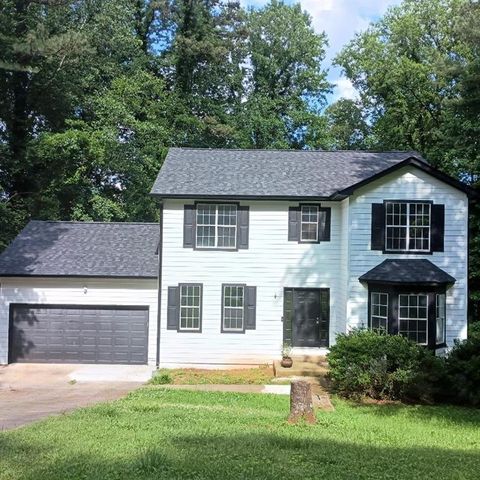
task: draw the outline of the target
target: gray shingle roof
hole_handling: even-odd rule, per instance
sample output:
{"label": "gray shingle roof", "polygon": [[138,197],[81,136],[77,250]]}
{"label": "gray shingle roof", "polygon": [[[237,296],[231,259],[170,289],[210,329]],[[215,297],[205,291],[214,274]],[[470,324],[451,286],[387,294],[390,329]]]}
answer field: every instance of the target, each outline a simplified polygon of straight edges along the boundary
{"label": "gray shingle roof", "polygon": [[387,259],[360,277],[359,280],[363,282],[375,282],[393,284],[446,284],[455,283],[456,279],[427,259]]}
{"label": "gray shingle roof", "polygon": [[171,148],[150,193],[164,197],[190,197],[213,196],[246,197],[329,197],[342,190],[367,179],[401,162],[413,157],[423,160],[417,152],[320,151],[202,149]]}
{"label": "gray shingle roof", "polygon": [[156,254],[159,238],[159,225],[154,223],[120,223],[31,221],[0,256],[0,276],[69,276],[102,277],[135,277],[156,278],[158,274],[158,259]]}

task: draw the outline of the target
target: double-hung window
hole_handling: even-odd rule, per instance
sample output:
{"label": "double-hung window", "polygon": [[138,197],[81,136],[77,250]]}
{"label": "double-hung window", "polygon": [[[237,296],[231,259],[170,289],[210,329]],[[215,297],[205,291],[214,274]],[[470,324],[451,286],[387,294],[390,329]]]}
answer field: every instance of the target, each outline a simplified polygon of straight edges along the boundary
{"label": "double-hung window", "polygon": [[446,294],[436,294],[436,345],[443,344],[446,342]]}
{"label": "double-hung window", "polygon": [[245,293],[245,287],[242,285],[223,285],[222,326],[222,331],[227,332],[244,332]]}
{"label": "double-hung window", "polygon": [[235,249],[237,241],[237,205],[233,204],[198,204],[196,211],[196,244],[197,248],[210,248]]}
{"label": "double-hung window", "polygon": [[425,252],[430,251],[431,217],[431,204],[423,202],[394,202],[390,201],[386,203],[386,222],[385,249],[388,251],[402,251]]}
{"label": "double-hung window", "polygon": [[318,242],[319,220],[319,207],[314,205],[301,205],[301,230],[300,241],[305,242]]}
{"label": "double-hung window", "polygon": [[202,304],[201,306],[202,288],[200,284],[182,284],[180,287],[180,298],[179,331],[201,331],[201,312]]}
{"label": "double-hung window", "polygon": [[370,317],[370,323],[371,329],[377,331],[386,333],[388,330],[388,293],[383,293],[371,292]]}
{"label": "double-hung window", "polygon": [[399,311],[399,334],[406,336],[409,339],[419,344],[424,345],[428,344],[428,298],[427,294],[400,294],[398,297]]}

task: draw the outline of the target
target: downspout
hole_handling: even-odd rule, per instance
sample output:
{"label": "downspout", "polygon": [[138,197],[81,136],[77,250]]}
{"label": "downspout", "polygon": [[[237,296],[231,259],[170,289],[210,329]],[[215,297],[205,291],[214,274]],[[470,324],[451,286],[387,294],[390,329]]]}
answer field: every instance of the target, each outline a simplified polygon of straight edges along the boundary
{"label": "downspout", "polygon": [[159,368],[160,366],[160,352],[161,324],[161,303],[162,281],[162,263],[163,241],[163,203],[160,203],[159,208],[159,232],[158,255],[158,302],[157,309],[158,307],[157,318],[157,339],[156,362],[156,367]]}

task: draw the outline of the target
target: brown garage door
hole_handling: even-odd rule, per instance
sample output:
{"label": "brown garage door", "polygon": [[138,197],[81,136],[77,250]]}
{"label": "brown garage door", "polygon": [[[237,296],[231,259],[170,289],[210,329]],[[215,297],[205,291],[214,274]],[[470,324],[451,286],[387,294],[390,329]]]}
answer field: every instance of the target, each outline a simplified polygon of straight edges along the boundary
{"label": "brown garage door", "polygon": [[130,307],[50,305],[29,305],[11,304],[10,309],[10,327],[9,362],[72,363],[128,364],[147,364],[148,316],[148,307]]}

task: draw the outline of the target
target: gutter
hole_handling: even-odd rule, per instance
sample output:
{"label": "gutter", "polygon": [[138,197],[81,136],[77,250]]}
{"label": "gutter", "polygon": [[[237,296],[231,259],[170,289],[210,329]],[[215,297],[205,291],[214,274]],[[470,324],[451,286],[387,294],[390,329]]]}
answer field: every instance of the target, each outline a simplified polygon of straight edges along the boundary
{"label": "gutter", "polygon": [[160,352],[161,324],[161,303],[162,281],[162,263],[163,241],[163,205],[164,204],[160,203],[159,208],[159,233],[158,256],[158,302],[157,309],[158,307],[157,316],[157,341],[156,360],[156,364],[157,370],[160,366]]}

